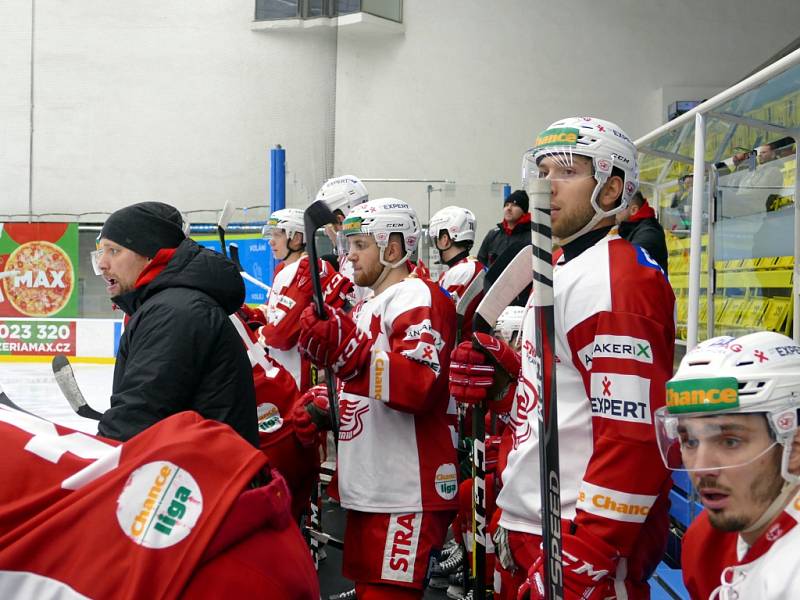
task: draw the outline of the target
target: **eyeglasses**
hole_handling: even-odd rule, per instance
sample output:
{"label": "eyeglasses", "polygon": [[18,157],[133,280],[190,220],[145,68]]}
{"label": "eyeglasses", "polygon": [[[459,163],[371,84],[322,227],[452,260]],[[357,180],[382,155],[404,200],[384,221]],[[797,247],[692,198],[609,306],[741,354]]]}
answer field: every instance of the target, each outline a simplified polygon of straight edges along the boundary
{"label": "eyeglasses", "polygon": [[121,250],[116,248],[112,248],[98,248],[97,250],[90,252],[90,256],[93,268],[95,275],[102,275],[102,271],[99,266],[99,263],[105,252],[108,252],[109,256],[113,258],[117,256]]}

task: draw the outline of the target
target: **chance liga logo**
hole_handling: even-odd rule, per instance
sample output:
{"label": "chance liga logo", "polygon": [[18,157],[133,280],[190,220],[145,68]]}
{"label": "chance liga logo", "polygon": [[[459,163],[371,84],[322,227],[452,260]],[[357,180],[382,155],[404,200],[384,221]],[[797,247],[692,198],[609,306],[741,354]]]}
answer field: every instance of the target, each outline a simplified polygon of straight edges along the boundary
{"label": "chance liga logo", "polygon": [[190,534],[202,513],[203,507],[203,499],[199,486],[190,473],[167,461],[146,463],[134,471],[129,477],[117,503],[117,519],[124,533],[137,544],[154,549],[165,548],[178,543]]}

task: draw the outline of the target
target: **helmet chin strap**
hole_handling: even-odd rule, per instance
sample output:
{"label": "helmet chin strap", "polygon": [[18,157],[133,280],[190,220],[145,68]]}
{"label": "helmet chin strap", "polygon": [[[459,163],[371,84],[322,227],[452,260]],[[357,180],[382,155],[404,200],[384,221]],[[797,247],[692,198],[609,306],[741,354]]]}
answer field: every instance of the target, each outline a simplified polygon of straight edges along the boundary
{"label": "helmet chin strap", "polygon": [[381,273],[374,283],[369,287],[373,290],[381,285],[385,280],[393,269],[403,265],[409,257],[409,253],[407,251],[403,257],[394,263],[390,263],[383,257],[387,247],[382,247],[379,256],[380,262],[384,267]]}
{"label": "helmet chin strap", "polygon": [[291,242],[290,238],[287,242],[287,251],[284,257],[279,260],[283,261],[287,260],[292,254],[297,253],[302,253],[305,248],[305,244],[301,244],[299,249],[291,249]]}
{"label": "helmet chin strap", "polygon": [[757,520],[749,527],[742,530],[742,533],[749,533],[757,531],[770,523],[781,511],[798,488],[797,482],[791,482],[784,480],[782,490]]}
{"label": "helmet chin strap", "polygon": [[623,209],[622,204],[609,211],[603,211],[597,203],[597,199],[601,190],[609,178],[601,174],[595,176],[597,182],[590,199],[590,204],[594,210],[594,214],[590,220],[578,231],[564,238],[553,237],[553,241],[560,246],[563,246],[582,236],[590,231],[602,220],[615,215]]}

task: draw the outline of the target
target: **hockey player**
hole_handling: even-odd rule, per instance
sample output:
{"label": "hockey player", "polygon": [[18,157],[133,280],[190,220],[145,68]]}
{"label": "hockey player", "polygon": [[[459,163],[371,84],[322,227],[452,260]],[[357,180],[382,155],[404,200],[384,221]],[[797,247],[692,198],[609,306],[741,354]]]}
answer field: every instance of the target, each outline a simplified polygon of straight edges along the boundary
{"label": "hockey player", "polygon": [[[259,308],[264,315],[265,324],[259,331],[259,339],[267,348],[270,356],[286,368],[292,375],[300,392],[304,392],[314,383],[309,363],[301,357],[296,343],[300,332],[299,320],[301,313],[312,297],[312,289],[308,258],[305,252],[303,210],[288,208],[273,212],[264,227],[263,234],[268,239],[274,258],[280,261],[275,270],[272,288],[266,304]],[[326,261],[321,261],[320,265],[327,301],[335,306],[342,306],[352,288],[352,283],[346,278],[335,272]]]}
{"label": "hockey player", "polygon": [[[440,261],[449,268],[441,274],[438,282],[451,296],[456,304],[463,293],[485,266],[475,258],[469,255],[475,239],[476,221],[474,214],[469,210],[456,206],[447,206],[436,213],[430,218],[429,234],[440,256]],[[468,340],[472,330],[472,321],[474,312],[482,298],[482,294],[477,296],[467,309],[464,318],[461,337]]]}
{"label": "hockey player", "polygon": [[668,468],[687,471],[705,509],[692,523],[683,538],[682,555],[683,576],[692,598],[705,600],[734,598],[768,600],[796,598],[800,589],[800,470],[800,432],[797,425],[800,406],[800,347],[791,339],[775,332],[760,332],[736,338],[718,337],[705,341],[685,355],[674,378],[667,383],[667,404],[656,413],[656,425],[662,457]]}
{"label": "hockey player", "polygon": [[339,402],[338,497],[348,512],[343,563],[344,576],[355,581],[358,600],[405,598],[421,598],[431,551],[441,547],[456,505],[457,481],[454,449],[448,426],[447,368],[454,337],[455,310],[451,301],[431,281],[409,276],[412,268],[408,260],[419,240],[420,226],[414,210],[403,201],[388,198],[369,201],[355,208],[342,224],[349,243],[348,260],[353,264],[355,284],[371,288],[374,295],[355,309],[353,317],[326,306],[327,320],[321,320],[311,305],[302,312],[300,346],[317,365],[332,369],[342,383]]}
{"label": "hockey player", "polygon": [[[672,483],[658,456],[652,413],[664,404],[664,386],[671,374],[674,342],[673,293],[659,267],[643,251],[617,236],[614,214],[624,208],[639,184],[635,147],[624,132],[608,121],[586,117],[559,120],[538,136],[535,147],[526,155],[526,176],[550,178],[552,185],[552,234],[563,250],[554,268],[555,340],[560,455],[564,598],[648,597],[648,577],[662,557],[667,534],[667,495]],[[538,400],[533,387],[538,378],[533,317],[530,300],[523,324],[521,371],[511,412],[513,442],[506,461],[497,505],[501,511],[495,539],[501,598],[514,598],[527,573],[532,581],[543,578],[539,473]],[[483,353],[463,344],[454,353],[451,369],[453,394],[472,399],[495,382],[485,371],[516,378],[510,350],[496,338],[478,336]],[[544,597],[538,586],[527,583],[532,598]]]}
{"label": "hockey player", "polygon": [[293,377],[282,365],[266,354],[264,347],[257,342],[257,333],[237,314],[230,317],[244,344],[251,364],[256,401],[259,447],[268,457],[271,467],[278,470],[284,477],[291,493],[291,512],[297,523],[307,507],[319,469],[321,453],[319,447],[322,441],[318,436],[311,441],[304,434],[302,425],[294,422],[294,409],[300,396]]}
{"label": "hockey player", "polygon": [[[353,281],[353,264],[345,259],[348,252],[346,238],[341,232],[341,223],[355,207],[367,201],[369,198],[367,189],[358,177],[351,175],[344,175],[327,180],[320,189],[314,201],[322,200],[337,217],[340,225],[328,225],[325,229],[333,244],[340,259],[339,272]],[[351,304],[354,306],[366,298],[372,291],[367,287],[355,286],[351,294]]]}
{"label": "hockey player", "polygon": [[181,412],[161,420],[123,443],[80,433],[23,412],[0,406],[0,435],[3,441],[0,465],[0,597],[6,600],[38,598],[174,598],[211,599],[219,597],[308,600],[319,599],[319,587],[306,545],[289,512],[289,495],[284,480],[274,471],[268,484],[253,488],[250,481],[265,468],[266,458],[226,425],[202,418],[196,412]]}

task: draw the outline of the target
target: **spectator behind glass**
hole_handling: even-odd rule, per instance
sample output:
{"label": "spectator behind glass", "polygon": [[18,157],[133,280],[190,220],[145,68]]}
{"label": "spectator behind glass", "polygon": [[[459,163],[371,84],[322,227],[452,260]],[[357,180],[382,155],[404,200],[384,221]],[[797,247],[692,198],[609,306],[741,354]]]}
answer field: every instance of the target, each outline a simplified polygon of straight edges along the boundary
{"label": "spectator behind glass", "polygon": [[630,242],[643,248],[653,260],[655,260],[667,275],[668,269],[668,254],[663,227],[656,218],[654,210],[638,190],[631,199],[627,208],[616,215],[620,236]]}

